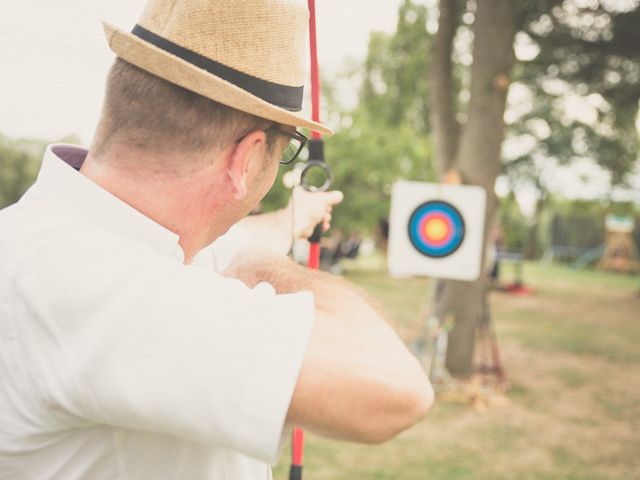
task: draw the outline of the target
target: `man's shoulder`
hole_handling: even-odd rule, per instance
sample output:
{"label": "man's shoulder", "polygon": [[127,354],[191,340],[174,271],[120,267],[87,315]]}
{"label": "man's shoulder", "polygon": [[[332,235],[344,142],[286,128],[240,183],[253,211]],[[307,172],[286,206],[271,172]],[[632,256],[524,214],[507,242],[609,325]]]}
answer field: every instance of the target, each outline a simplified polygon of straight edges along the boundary
{"label": "man's shoulder", "polygon": [[79,221],[71,213],[63,208],[58,208],[41,201],[37,201],[31,197],[24,197],[20,201],[0,211],[0,255],[10,253],[13,258],[22,251],[28,251],[32,246],[58,231],[67,230]]}
{"label": "man's shoulder", "polygon": [[23,242],[31,237],[36,238],[61,229],[67,229],[74,226],[81,226],[84,222],[71,206],[28,192],[25,196],[16,203],[0,211],[0,241],[10,243],[18,241]]}
{"label": "man's shoulder", "polygon": [[72,256],[81,262],[83,256],[90,257],[105,251],[115,252],[132,248],[131,241],[115,234],[91,221],[72,205],[61,202],[54,205],[48,204],[46,200],[35,198],[24,198],[20,201],[0,211],[0,263],[5,267],[5,274],[13,268],[18,268],[26,262],[42,262],[48,259],[69,260]]}

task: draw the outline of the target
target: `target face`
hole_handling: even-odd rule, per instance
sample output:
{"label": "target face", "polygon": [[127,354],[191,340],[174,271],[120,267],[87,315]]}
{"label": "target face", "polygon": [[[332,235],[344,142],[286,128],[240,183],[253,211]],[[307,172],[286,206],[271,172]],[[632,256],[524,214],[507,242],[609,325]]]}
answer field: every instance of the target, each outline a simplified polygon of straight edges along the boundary
{"label": "target face", "polygon": [[483,247],[486,194],[484,189],[477,186],[447,185],[399,180],[393,185],[389,224],[388,265],[390,274],[397,276],[423,275],[433,278],[443,278],[461,280],[475,280],[481,273],[481,263]]}
{"label": "target face", "polygon": [[441,258],[446,257],[456,252],[464,240],[465,232],[465,226],[463,218],[459,211],[453,205],[444,201],[435,200],[423,203],[414,210],[409,219],[408,226],[409,239],[414,248],[423,255],[432,258]]}

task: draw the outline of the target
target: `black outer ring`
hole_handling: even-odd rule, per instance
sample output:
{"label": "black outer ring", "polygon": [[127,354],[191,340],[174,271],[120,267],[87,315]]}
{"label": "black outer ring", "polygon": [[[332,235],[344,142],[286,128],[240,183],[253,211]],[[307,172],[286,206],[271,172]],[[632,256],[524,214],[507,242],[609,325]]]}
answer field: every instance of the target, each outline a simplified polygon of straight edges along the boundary
{"label": "black outer ring", "polygon": [[[414,210],[410,216],[407,225],[407,233],[410,241],[414,248],[421,254],[429,258],[444,258],[453,254],[460,248],[463,243],[466,236],[466,225],[463,217],[455,206],[448,202],[440,200],[431,200],[421,204],[417,207]],[[430,204],[440,204],[445,205],[453,210],[458,216],[462,225],[462,235],[458,244],[451,250],[439,255],[433,255],[425,253],[416,243],[411,233],[411,226],[412,220],[417,211]]]}

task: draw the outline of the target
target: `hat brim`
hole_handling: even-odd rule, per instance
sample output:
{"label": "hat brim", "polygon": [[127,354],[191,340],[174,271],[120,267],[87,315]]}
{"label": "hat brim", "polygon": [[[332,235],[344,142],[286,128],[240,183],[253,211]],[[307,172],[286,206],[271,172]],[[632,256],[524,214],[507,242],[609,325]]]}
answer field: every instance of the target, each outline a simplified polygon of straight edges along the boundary
{"label": "hat brim", "polygon": [[299,113],[289,111],[269,103],[233,84],[149,43],[130,33],[121,30],[103,21],[104,30],[109,46],[118,57],[146,71],[177,85],[220,103],[262,118],[268,119],[282,124],[308,128],[326,135],[332,135],[333,131],[324,125],[306,118]]}

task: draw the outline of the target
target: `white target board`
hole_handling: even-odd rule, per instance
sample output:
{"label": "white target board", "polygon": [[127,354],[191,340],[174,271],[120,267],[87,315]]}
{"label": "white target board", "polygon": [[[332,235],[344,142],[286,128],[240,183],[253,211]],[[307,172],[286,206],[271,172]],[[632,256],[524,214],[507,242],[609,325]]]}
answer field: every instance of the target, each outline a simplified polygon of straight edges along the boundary
{"label": "white target board", "polygon": [[480,275],[483,243],[486,193],[482,187],[402,181],[397,181],[393,186],[389,227],[388,267],[390,274],[397,276],[419,275],[445,279],[474,280]]}

